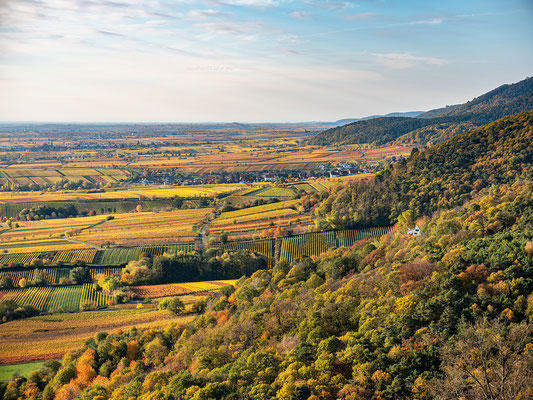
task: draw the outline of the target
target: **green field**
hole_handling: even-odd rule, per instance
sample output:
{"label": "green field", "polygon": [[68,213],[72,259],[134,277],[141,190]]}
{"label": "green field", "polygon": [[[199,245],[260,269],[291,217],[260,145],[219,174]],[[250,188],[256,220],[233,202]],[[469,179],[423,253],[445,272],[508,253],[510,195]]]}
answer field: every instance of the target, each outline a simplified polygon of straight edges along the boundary
{"label": "green field", "polygon": [[17,373],[19,375],[24,377],[28,377],[34,371],[41,369],[45,362],[31,362],[29,363],[25,363],[9,365],[0,365],[0,381],[7,381],[12,380],[13,374]]}

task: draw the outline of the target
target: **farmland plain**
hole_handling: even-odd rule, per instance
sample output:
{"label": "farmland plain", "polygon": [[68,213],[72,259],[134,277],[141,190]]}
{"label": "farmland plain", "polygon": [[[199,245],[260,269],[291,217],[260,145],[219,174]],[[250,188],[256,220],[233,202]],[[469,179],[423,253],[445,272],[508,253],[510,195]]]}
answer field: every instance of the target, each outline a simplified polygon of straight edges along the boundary
{"label": "farmland plain", "polygon": [[[347,231],[319,231],[313,206],[320,196],[346,183],[373,179],[375,168],[410,153],[412,146],[373,147],[369,145],[308,146],[307,136],[325,127],[304,124],[295,126],[212,126],[207,129],[190,126],[178,132],[143,131],[124,132],[122,127],[111,128],[105,135],[89,130],[81,134],[84,139],[72,139],[66,130],[41,127],[31,134],[0,131],[0,283],[0,301],[35,309],[39,316],[0,323],[0,364],[4,365],[58,358],[87,341],[98,332],[162,326],[170,322],[186,324],[195,319],[192,305],[216,292],[231,292],[229,287],[237,285],[237,280],[193,282],[141,280],[134,284],[127,268],[147,268],[163,256],[181,261],[176,270],[191,268],[188,262],[209,253],[214,255],[210,262],[221,265],[235,254],[252,254],[264,266],[273,267],[277,261],[294,261],[362,240],[373,241],[389,231],[389,226]],[[178,315],[157,308],[157,303],[170,296],[178,296],[186,306]],[[72,284],[72,270],[87,267],[84,282]],[[118,289],[102,288],[110,280]],[[241,278],[225,271],[225,277]]]}

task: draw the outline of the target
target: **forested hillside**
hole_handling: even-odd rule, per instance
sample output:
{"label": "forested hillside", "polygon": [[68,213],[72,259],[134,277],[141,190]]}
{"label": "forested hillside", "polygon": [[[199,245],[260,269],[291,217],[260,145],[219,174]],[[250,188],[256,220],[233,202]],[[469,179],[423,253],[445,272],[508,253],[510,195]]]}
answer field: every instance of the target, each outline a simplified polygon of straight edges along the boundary
{"label": "forested hillside", "polygon": [[493,120],[500,118],[501,116],[508,115],[533,108],[532,98],[533,84],[533,78],[528,78],[517,83],[503,85],[464,104],[444,108],[430,111],[421,114],[417,117],[424,118],[454,116],[460,116],[466,114],[471,113],[477,116],[481,119],[486,118]]}
{"label": "forested hillside", "polygon": [[381,145],[393,142],[402,143],[411,143],[432,144],[444,141],[458,134],[475,128],[506,116],[533,109],[533,78],[528,78],[520,82],[509,85],[504,85],[470,101],[464,104],[429,111],[420,115],[416,118],[400,117],[386,117],[363,121],[359,121],[339,127],[329,129],[311,139],[311,144],[359,143],[370,143]]}
{"label": "forested hillside", "polygon": [[320,226],[337,228],[373,225],[387,225],[394,222],[405,210],[411,210],[415,217],[429,215],[437,209],[450,208],[460,205],[484,188],[494,184],[510,183],[517,179],[533,179],[531,142],[533,144],[533,111],[502,119],[473,131],[459,135],[446,142],[420,152],[414,151],[408,160],[402,160],[383,170],[370,182],[352,182],[337,188],[326,198],[322,198],[315,212],[320,219]]}

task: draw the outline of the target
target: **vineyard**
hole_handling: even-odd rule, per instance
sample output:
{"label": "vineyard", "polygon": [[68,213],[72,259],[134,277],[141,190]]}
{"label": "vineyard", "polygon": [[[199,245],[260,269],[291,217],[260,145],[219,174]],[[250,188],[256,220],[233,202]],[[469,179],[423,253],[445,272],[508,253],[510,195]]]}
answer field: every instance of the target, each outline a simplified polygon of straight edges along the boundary
{"label": "vineyard", "polygon": [[382,236],[391,232],[392,227],[374,227],[357,230],[347,230],[337,231],[337,238],[339,242],[339,246],[352,246],[356,241],[363,240],[373,240],[378,239]]}
{"label": "vineyard", "polygon": [[[61,283],[61,280],[69,280],[70,269],[66,268],[44,268],[37,270],[46,284],[47,285],[57,285]],[[11,278],[14,286],[18,285],[21,279],[24,279],[28,282],[32,282],[36,277],[36,269],[28,269],[26,270],[18,270],[14,271],[12,270],[0,271],[0,278],[7,277]],[[102,268],[90,268],[90,272],[93,279],[94,279],[101,274],[109,276],[120,276],[122,268],[117,267],[106,267]]]}
{"label": "vineyard", "polygon": [[41,185],[50,185],[55,184],[63,180],[76,181],[80,181],[90,183],[95,183],[110,184],[125,180],[131,177],[131,173],[127,170],[115,169],[79,168],[45,169],[23,168],[7,168],[1,170],[2,174],[5,178],[4,185],[14,187],[22,185],[30,185],[34,184]]}
{"label": "vineyard", "polygon": [[337,231],[315,232],[300,235],[292,237],[282,238],[279,261],[291,262],[302,257],[306,257],[315,256],[332,249],[344,246],[352,246],[356,241],[363,240],[375,240],[380,238],[381,236],[390,232],[392,227],[374,227],[357,230],[345,230]]}
{"label": "vineyard", "polygon": [[89,248],[88,245],[80,243],[73,243],[65,239],[65,236],[74,236],[86,229],[96,226],[105,222],[105,218],[101,216],[88,216],[90,217],[44,219],[33,221],[19,221],[10,229],[6,229],[0,232],[0,251],[6,254],[41,252]]}
{"label": "vineyard", "polygon": [[97,250],[93,249],[91,250],[76,250],[58,251],[52,261],[53,264],[64,263],[75,263],[79,261],[83,262],[90,265],[93,261],[97,253]]}
{"label": "vineyard", "polygon": [[284,209],[296,206],[300,202],[297,200],[288,200],[290,201],[285,201],[252,207],[244,208],[240,210],[225,212],[220,215],[219,220],[231,220],[245,216],[256,215],[276,210]]}
{"label": "vineyard", "polygon": [[37,259],[41,256],[42,252],[33,252],[31,253],[8,254],[0,255],[0,265],[7,265],[12,262],[16,264],[23,265],[29,264],[32,260]]}
{"label": "vineyard", "polygon": [[269,267],[273,266],[275,246],[275,239],[262,239],[264,240],[246,241],[239,241],[229,242],[225,244],[216,245],[220,248],[227,251],[242,250],[247,250],[259,253],[263,255],[267,258]]}
{"label": "vineyard", "polygon": [[[244,249],[256,252],[266,256],[270,267],[272,266],[274,259],[290,262],[302,257],[318,255],[329,250],[344,246],[348,247],[360,240],[375,240],[391,231],[391,227],[374,227],[356,230],[350,230],[314,232],[288,237],[281,237],[277,239],[267,239],[248,241],[233,241],[223,244],[217,244],[216,247],[226,250],[237,250]],[[279,245],[279,254],[275,254],[277,241]]]}
{"label": "vineyard", "polygon": [[194,319],[194,315],[176,316],[169,312],[146,306],[142,309],[130,308],[117,308],[79,313],[62,313],[50,315],[44,315],[0,324],[0,335],[2,339],[2,346],[0,346],[0,364],[10,364],[20,362],[61,358],[67,352],[73,350],[101,331],[112,332],[121,329],[126,331],[134,326],[140,329],[165,325],[172,321],[183,325]]}
{"label": "vineyard", "polygon": [[295,191],[290,188],[286,187],[266,187],[246,194],[247,196],[268,197],[282,197],[280,198],[292,197],[296,194]]}
{"label": "vineyard", "polygon": [[[22,289],[18,289],[0,290],[0,299],[9,299],[14,301],[21,306],[31,306],[43,312],[56,312],[60,310],[63,312],[72,312],[79,311],[82,304],[86,302],[92,302],[98,307],[105,307],[113,297],[104,294],[95,290],[92,283],[82,285],[64,286],[33,287]],[[191,294],[218,290],[222,287],[235,284],[236,280],[228,280],[224,281],[192,282],[187,283],[141,286],[132,287],[131,290],[141,297],[146,298],[148,297],[153,298],[175,295]]]}
{"label": "vineyard", "polygon": [[308,257],[314,255],[318,255],[331,249],[338,248],[334,230],[325,232],[310,233],[282,239],[280,257],[280,261],[285,261],[290,262],[302,257]]}
{"label": "vineyard", "polygon": [[212,209],[208,208],[195,209],[154,212],[150,211],[144,212],[117,213],[107,218],[101,215],[71,218],[43,219],[35,221],[19,221],[10,229],[0,230],[0,251],[6,254],[55,251],[62,250],[88,249],[95,245],[109,244],[127,246],[195,241],[198,234],[194,228],[211,214]]}
{"label": "vineyard", "polygon": [[126,247],[117,247],[100,250],[92,249],[80,249],[53,251],[11,254],[6,254],[0,255],[0,266],[6,266],[11,263],[18,265],[28,265],[34,260],[47,260],[48,265],[75,264],[80,261],[90,265],[118,265],[127,263],[134,260],[138,260],[142,254],[146,254],[150,256],[157,256],[165,254],[176,254],[181,251],[186,252],[192,252],[194,248],[194,243],[178,243],[165,245]]}
{"label": "vineyard", "polygon": [[104,275],[114,277],[120,277],[120,276],[122,272],[122,268],[117,267],[115,268],[111,267],[108,267],[104,268],[90,268],[91,278],[96,281],[99,275]]}
{"label": "vineyard", "polygon": [[80,311],[80,305],[86,301],[93,301],[98,307],[105,306],[111,297],[98,292],[94,289],[92,284],[83,284],[85,285],[49,287],[35,287],[24,289],[16,289],[0,291],[0,295],[2,299],[11,299],[21,306],[31,306],[43,312],[50,312],[59,310],[68,311]]}
{"label": "vineyard", "polygon": [[174,244],[155,246],[144,246],[116,248],[112,248],[99,251],[93,262],[94,265],[116,265],[128,263],[128,262],[140,259],[142,254],[146,254],[150,256],[159,256],[165,254],[176,254],[179,252],[189,252],[193,251],[194,247],[193,243],[182,243],[178,244]]}
{"label": "vineyard", "polygon": [[[117,247],[100,250],[92,249],[79,249],[50,252],[38,252],[0,255],[0,264],[5,266],[12,262],[18,265],[28,265],[35,259],[50,259],[49,265],[74,264],[80,260],[91,266],[116,266],[126,264],[131,261],[138,260],[143,254],[154,257],[166,254],[171,255],[181,252],[192,252],[195,245],[191,242],[160,245],[149,245],[130,247]],[[288,261],[304,256],[317,255],[330,249],[345,246],[350,246],[358,240],[374,240],[389,232],[392,227],[374,227],[366,229],[319,232],[315,232],[277,239],[281,242],[279,260]],[[245,249],[266,255],[271,266],[275,255],[275,239],[259,239],[242,241],[236,240],[223,244],[217,244],[216,247],[226,250],[234,250]],[[273,211],[278,213],[279,209],[270,210],[265,206],[258,207],[264,207],[263,212],[248,214],[243,212],[250,209],[237,211],[242,215],[223,216],[213,222],[220,221],[218,226],[214,224],[214,231],[233,233],[245,228],[248,224],[228,222],[240,219],[245,219],[255,215],[269,216]],[[16,273],[12,281],[17,282],[23,277],[31,281],[31,270]],[[45,276],[50,276],[50,284],[56,284],[60,278],[60,271],[57,272],[58,279],[51,277],[53,273],[45,269]],[[253,221],[252,226],[257,231],[257,221]],[[309,216],[304,215],[299,217],[300,222]],[[279,224],[280,219],[275,222]]]}
{"label": "vineyard", "polygon": [[52,192],[0,192],[0,202],[13,203],[57,202],[78,201],[95,201],[110,200],[120,201],[167,200],[177,197],[191,198],[210,197],[221,194],[230,193],[246,188],[246,185],[242,183],[230,183],[228,184],[214,184],[198,185],[176,186],[151,186],[131,187],[127,189],[107,189],[102,192],[74,191]]}

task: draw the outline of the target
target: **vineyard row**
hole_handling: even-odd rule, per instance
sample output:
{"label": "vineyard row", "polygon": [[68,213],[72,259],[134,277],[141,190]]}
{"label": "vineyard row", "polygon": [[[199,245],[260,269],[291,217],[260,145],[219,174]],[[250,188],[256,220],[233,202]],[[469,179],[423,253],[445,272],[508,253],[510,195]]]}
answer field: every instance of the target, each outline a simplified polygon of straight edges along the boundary
{"label": "vineyard row", "polygon": [[43,312],[66,311],[64,312],[79,311],[82,304],[89,301],[94,303],[98,307],[106,306],[112,298],[109,296],[95,290],[92,284],[86,284],[82,285],[54,287],[35,287],[23,289],[18,289],[4,290],[0,291],[0,298],[14,300],[19,306],[31,306]]}

